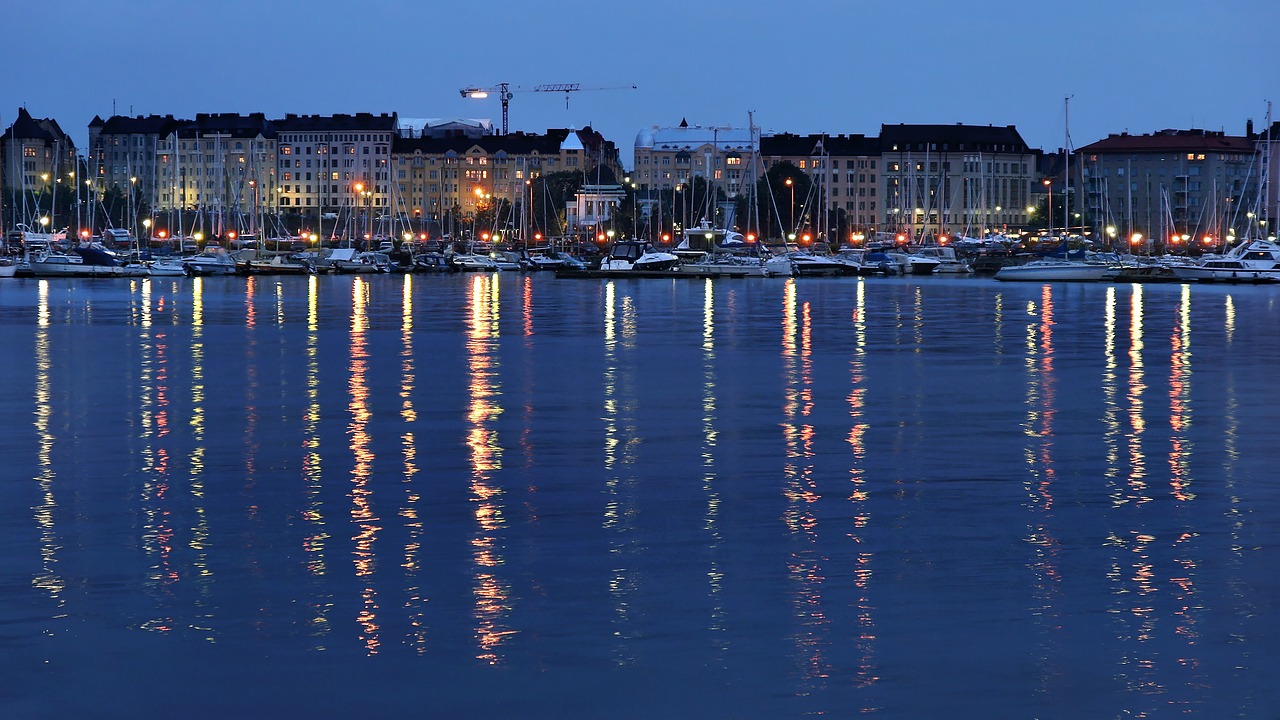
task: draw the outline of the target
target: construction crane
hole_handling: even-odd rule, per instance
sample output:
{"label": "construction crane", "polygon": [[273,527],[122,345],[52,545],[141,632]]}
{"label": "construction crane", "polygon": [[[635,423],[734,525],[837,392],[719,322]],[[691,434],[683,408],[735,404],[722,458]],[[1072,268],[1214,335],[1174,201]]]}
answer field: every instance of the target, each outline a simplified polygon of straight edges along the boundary
{"label": "construction crane", "polygon": [[543,84],[530,88],[514,87],[504,82],[492,87],[481,87],[475,86],[463,88],[459,91],[462,97],[467,98],[484,99],[495,93],[500,100],[502,111],[502,135],[508,134],[509,102],[515,92],[565,92],[566,109],[569,105],[569,95],[574,92],[620,89],[637,89],[636,85],[600,87],[583,87],[577,83]]}

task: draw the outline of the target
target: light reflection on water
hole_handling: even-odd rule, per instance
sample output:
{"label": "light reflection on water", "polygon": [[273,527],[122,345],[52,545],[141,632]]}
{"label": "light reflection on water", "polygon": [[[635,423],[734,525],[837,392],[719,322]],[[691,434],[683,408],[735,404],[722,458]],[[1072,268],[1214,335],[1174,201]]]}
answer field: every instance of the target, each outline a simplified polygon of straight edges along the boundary
{"label": "light reflection on water", "polygon": [[[981,281],[789,280],[770,282],[576,280],[486,274],[450,277],[141,280],[115,285],[34,281],[0,285],[0,328],[16,359],[14,392],[0,396],[14,422],[1,450],[26,481],[0,488],[0,542],[13,549],[0,568],[0,638],[18,699],[58,697],[83,649],[112,645],[125,664],[166,675],[151,657],[173,658],[174,674],[222,652],[216,672],[248,682],[266,674],[311,711],[323,704],[300,690],[376,667],[369,696],[414,704],[392,677],[419,676],[437,688],[422,710],[500,710],[494,680],[520,693],[530,714],[556,714],[548,684],[575,687],[590,709],[658,682],[682,699],[716,696],[719,711],[733,716],[872,712],[905,717],[976,714],[995,706],[1023,716],[1153,717],[1165,712],[1258,716],[1274,706],[1253,675],[1277,661],[1270,608],[1277,499],[1265,457],[1275,334],[1237,332],[1237,318],[1275,328],[1275,289],[1184,286],[997,286]],[[94,666],[124,697],[136,691],[114,666]],[[25,656],[56,659],[48,676],[20,666]],[[659,717],[665,708],[642,699],[638,713]]]}

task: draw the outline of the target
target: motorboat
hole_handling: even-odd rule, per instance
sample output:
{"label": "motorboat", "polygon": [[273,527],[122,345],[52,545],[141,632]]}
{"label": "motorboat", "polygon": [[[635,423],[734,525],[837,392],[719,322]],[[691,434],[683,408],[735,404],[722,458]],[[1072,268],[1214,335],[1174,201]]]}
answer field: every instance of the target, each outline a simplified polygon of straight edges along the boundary
{"label": "motorboat", "polygon": [[187,274],[186,266],[181,258],[176,256],[165,256],[151,261],[148,265],[148,271],[151,276],[183,276]]}
{"label": "motorboat", "polygon": [[672,270],[680,262],[676,254],[658,251],[649,242],[633,240],[615,242],[608,256],[601,260],[600,271],[659,271]]}
{"label": "motorboat", "polygon": [[124,268],[114,262],[109,264],[100,264],[77,253],[68,253],[49,251],[30,258],[29,262],[31,273],[36,277],[122,277],[126,274]]}
{"label": "motorboat", "polygon": [[207,247],[203,252],[185,257],[182,262],[188,273],[193,276],[230,275],[236,274],[237,268],[235,260],[222,248]]}
{"label": "motorboat", "polygon": [[941,261],[937,258],[891,250],[883,253],[899,265],[901,273],[911,275],[931,275],[938,271]]}
{"label": "motorboat", "polygon": [[765,274],[769,276],[824,276],[848,274],[849,264],[831,255],[816,254],[806,250],[794,250],[775,255],[764,262]]}
{"label": "motorboat", "polygon": [[526,269],[519,252],[511,251],[501,251],[495,250],[490,252],[490,257],[501,271],[518,271]]}
{"label": "motorboat", "polygon": [[737,254],[729,252],[720,251],[704,253],[701,257],[691,261],[682,262],[678,269],[682,272],[716,275],[729,275],[737,277],[766,277],[765,267],[763,258]]}
{"label": "motorboat", "polygon": [[1224,256],[1206,259],[1196,265],[1171,265],[1171,269],[1178,279],[1205,282],[1263,283],[1280,281],[1280,245],[1269,240],[1255,239],[1236,246]]}
{"label": "motorboat", "polygon": [[460,269],[448,261],[450,260],[442,253],[433,251],[416,255],[413,260],[413,272],[456,272]]}
{"label": "motorboat", "polygon": [[916,263],[931,261],[937,261],[936,269],[931,272],[943,274],[970,274],[974,272],[971,266],[962,259],[953,247],[946,245],[929,245],[921,248],[910,256],[913,266],[913,272]]}
{"label": "motorboat", "polygon": [[726,228],[716,228],[707,220],[703,218],[696,227],[684,229],[682,239],[671,252],[683,262],[697,261],[707,253],[727,252],[738,253],[749,248],[746,238],[740,233]]}
{"label": "motorboat", "polygon": [[474,253],[455,253],[450,256],[450,262],[458,269],[465,272],[498,272],[500,269],[496,262],[487,255]]}
{"label": "motorboat", "polygon": [[1108,278],[1113,271],[1114,263],[1045,257],[1019,265],[1004,265],[994,275],[995,279],[1005,281],[1023,281],[1044,282],[1067,281],[1100,281]]}

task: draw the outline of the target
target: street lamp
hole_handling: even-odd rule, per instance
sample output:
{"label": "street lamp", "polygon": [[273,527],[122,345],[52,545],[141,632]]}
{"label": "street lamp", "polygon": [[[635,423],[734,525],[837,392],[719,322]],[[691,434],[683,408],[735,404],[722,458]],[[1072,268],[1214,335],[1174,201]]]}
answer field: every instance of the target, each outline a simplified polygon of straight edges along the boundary
{"label": "street lamp", "polygon": [[1048,234],[1052,237],[1053,231],[1052,225],[1053,221],[1052,192],[1052,183],[1050,179],[1044,179],[1043,183],[1047,189],[1048,195],[1047,213],[1048,229]]}
{"label": "street lamp", "polygon": [[790,238],[794,240],[794,232],[795,228],[794,217],[795,208],[794,203],[794,184],[792,178],[789,177],[785,179],[785,184],[790,190],[790,211],[789,224]]}

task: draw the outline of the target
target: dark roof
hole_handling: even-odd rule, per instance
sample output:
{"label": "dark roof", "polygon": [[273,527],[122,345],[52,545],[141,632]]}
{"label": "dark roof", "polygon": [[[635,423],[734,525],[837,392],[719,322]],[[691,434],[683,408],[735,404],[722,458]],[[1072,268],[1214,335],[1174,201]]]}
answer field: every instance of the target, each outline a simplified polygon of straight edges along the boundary
{"label": "dark roof", "polygon": [[1152,134],[1130,135],[1126,133],[1112,134],[1101,140],[1078,149],[1077,152],[1095,154],[1118,153],[1202,152],[1226,152],[1249,153],[1254,152],[1254,144],[1249,138],[1240,136],[1226,136],[1224,132],[1195,129],[1187,130],[1166,129]]}
{"label": "dark roof", "polygon": [[981,126],[957,124],[952,125],[913,125],[901,124],[881,126],[880,140],[883,152],[968,152],[972,151],[1018,153],[1030,152],[1014,125],[1002,126]]}
{"label": "dark roof", "polygon": [[[176,128],[192,121],[186,120],[177,120],[171,115],[154,115],[144,116],[140,115],[135,117],[121,116],[111,116],[105,122],[95,116],[95,120],[101,124],[101,133],[105,135],[116,135],[137,134],[167,136]],[[89,127],[94,127],[92,122]]]}
{"label": "dark roof", "polygon": [[835,156],[871,156],[880,154],[880,144],[877,139],[858,134],[848,135],[810,135],[800,136],[788,133],[765,135],[760,138],[760,153],[765,156],[812,156],[824,153]]}
{"label": "dark roof", "polygon": [[18,117],[5,133],[5,138],[26,139],[35,139],[50,142],[55,141],[55,136],[47,126],[33,118],[25,108],[20,107],[18,111]]}
{"label": "dark roof", "polygon": [[395,132],[398,124],[397,113],[374,115],[370,113],[357,113],[353,115],[337,114],[331,116],[286,114],[284,118],[271,121],[278,132],[298,132],[302,131],[329,132],[363,131],[384,132]]}
{"label": "dark roof", "polygon": [[60,143],[64,149],[73,152],[75,145],[71,138],[64,133],[56,121],[51,118],[36,119],[32,117],[24,107],[19,107],[18,116],[14,123],[0,135],[6,141],[16,139],[38,140],[47,143]]}
{"label": "dark roof", "polygon": [[195,122],[187,122],[178,129],[179,137],[190,138],[215,133],[236,138],[252,138],[261,135],[265,138],[275,138],[276,130],[271,121],[268,121],[263,113],[252,113],[248,115],[241,115],[233,113],[221,113],[219,114],[197,114]]}
{"label": "dark roof", "polygon": [[90,122],[88,126],[91,128],[95,127],[99,127],[105,124],[105,121],[99,116],[95,114],[94,118]]}

